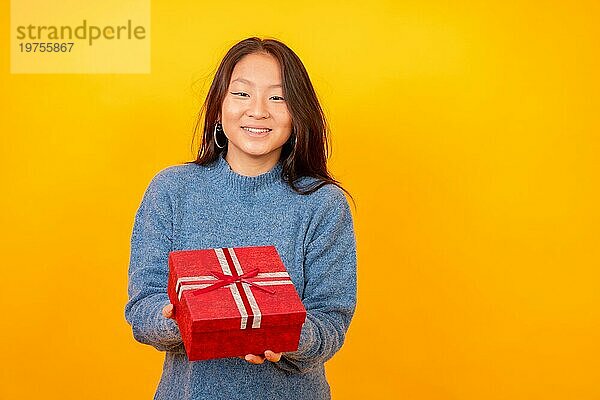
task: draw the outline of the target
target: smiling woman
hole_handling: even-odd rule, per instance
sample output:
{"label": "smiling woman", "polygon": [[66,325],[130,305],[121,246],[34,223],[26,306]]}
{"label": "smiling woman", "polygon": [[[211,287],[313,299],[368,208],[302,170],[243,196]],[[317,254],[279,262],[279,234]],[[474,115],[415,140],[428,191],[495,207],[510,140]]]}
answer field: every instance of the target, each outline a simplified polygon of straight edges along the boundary
{"label": "smiling woman", "polygon": [[[226,159],[234,171],[244,175],[258,175],[271,169],[279,159],[282,147],[288,140],[291,134],[292,126],[292,120],[283,97],[280,68],[277,60],[269,54],[254,53],[243,57],[235,66],[227,94],[224,99],[221,112],[222,128],[228,141],[228,148]],[[243,77],[253,77],[248,79]]]}
{"label": "smiling woman", "polygon": [[[238,43],[227,52],[217,71],[201,111],[195,131],[202,131],[202,144],[195,161],[165,168],[152,179],[136,215],[132,236],[129,272],[129,299],[124,311],[136,339],[166,353],[162,377],[154,399],[330,399],[330,390],[323,366],[342,346],[356,306],[356,247],[353,222],[345,191],[327,170],[327,124],[306,70],[297,55],[283,43],[272,39],[249,38]],[[178,325],[173,321],[175,311],[166,294],[170,252],[178,250],[246,247],[274,245],[307,312],[296,351],[279,353],[267,349],[261,354],[241,354],[235,357],[189,362]]]}
{"label": "smiling woman", "polygon": [[[269,39],[249,38],[238,43],[227,52],[218,69],[198,117],[195,131],[196,135],[202,134],[202,142],[195,164],[207,165],[215,161],[219,154],[224,155],[233,170],[244,175],[254,175],[270,169],[278,158],[282,162],[283,178],[297,193],[309,194],[328,184],[332,184],[349,194],[331,175],[327,169],[327,161],[329,149],[328,136],[329,130],[325,116],[307,72],[300,58],[287,46],[280,41]],[[305,188],[298,187],[298,182],[303,176],[316,178]],[[237,161],[237,154],[249,162],[245,172]],[[268,128],[273,130],[267,134],[249,129],[242,128]],[[265,140],[251,140],[258,137]],[[231,150],[235,155],[228,155]]]}

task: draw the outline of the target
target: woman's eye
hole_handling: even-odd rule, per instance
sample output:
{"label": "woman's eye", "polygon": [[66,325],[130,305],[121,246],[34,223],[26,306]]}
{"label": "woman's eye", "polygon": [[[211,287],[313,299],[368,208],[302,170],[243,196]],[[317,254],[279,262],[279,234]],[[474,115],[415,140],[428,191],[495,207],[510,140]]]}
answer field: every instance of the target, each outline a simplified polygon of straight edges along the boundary
{"label": "woman's eye", "polygon": [[[231,94],[236,95],[242,97],[249,97],[249,95],[247,93],[243,92],[231,92]],[[271,98],[275,100],[285,100],[283,97],[279,96],[272,96]]]}

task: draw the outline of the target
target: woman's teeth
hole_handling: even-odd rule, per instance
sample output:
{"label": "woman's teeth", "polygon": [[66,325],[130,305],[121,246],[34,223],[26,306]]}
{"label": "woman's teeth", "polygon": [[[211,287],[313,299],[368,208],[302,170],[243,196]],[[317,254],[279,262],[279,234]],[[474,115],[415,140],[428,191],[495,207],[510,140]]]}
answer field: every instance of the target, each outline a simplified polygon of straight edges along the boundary
{"label": "woman's teeth", "polygon": [[243,129],[252,133],[265,133],[270,131],[272,129],[258,129],[254,128],[242,127]]}

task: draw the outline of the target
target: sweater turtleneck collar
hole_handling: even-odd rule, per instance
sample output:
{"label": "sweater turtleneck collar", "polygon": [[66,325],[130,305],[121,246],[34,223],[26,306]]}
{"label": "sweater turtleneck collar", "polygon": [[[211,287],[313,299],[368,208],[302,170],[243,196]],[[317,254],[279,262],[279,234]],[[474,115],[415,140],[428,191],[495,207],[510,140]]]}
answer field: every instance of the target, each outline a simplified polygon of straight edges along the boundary
{"label": "sweater turtleneck collar", "polygon": [[259,192],[281,180],[282,164],[279,160],[272,169],[264,173],[256,176],[247,176],[239,174],[232,169],[226,160],[223,152],[217,158],[210,166],[211,171],[210,175],[216,182],[221,183],[231,189],[241,192],[255,194]]}

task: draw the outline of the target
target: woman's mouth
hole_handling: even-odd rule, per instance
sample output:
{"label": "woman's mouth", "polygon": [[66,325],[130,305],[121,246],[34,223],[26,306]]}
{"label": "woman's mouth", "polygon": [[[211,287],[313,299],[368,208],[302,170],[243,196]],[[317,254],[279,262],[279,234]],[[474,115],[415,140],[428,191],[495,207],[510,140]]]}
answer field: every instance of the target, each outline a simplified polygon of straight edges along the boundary
{"label": "woman's mouth", "polygon": [[265,128],[260,128],[244,127],[243,125],[242,129],[243,129],[249,133],[250,133],[251,136],[264,136],[272,130],[273,129]]}

